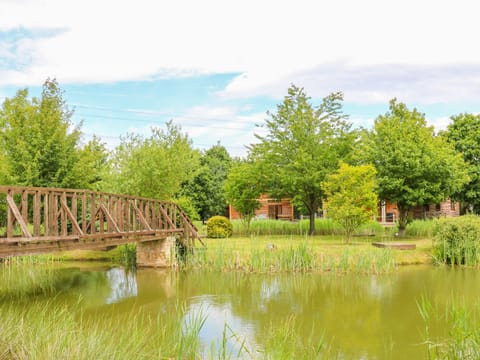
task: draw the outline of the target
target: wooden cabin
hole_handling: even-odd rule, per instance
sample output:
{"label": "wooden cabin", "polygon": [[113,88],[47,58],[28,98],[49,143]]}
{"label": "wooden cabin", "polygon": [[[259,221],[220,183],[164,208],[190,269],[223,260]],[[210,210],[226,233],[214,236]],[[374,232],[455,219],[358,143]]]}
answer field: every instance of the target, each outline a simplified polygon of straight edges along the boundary
{"label": "wooden cabin", "polygon": [[[255,211],[255,219],[272,219],[285,220],[294,221],[294,208],[291,203],[290,199],[283,199],[279,200],[277,199],[271,198],[266,194],[262,194],[258,200],[261,204],[261,207]],[[229,205],[229,216],[230,220],[242,219],[237,210],[231,205]]]}
{"label": "wooden cabin", "polygon": [[[437,204],[420,205],[413,208],[413,219],[429,219],[441,217],[455,217],[460,215],[460,203],[452,200],[447,200]],[[387,201],[381,201],[378,212],[377,219],[379,222],[387,224],[390,223],[394,223],[398,220],[399,212],[396,205]]]}

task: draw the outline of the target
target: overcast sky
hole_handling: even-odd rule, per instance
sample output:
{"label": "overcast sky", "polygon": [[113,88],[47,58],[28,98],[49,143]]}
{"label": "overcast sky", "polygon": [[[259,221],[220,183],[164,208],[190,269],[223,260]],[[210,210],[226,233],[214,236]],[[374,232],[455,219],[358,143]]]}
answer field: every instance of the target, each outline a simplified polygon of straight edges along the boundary
{"label": "overcast sky", "polygon": [[37,96],[41,85],[48,77],[57,79],[70,106],[75,109],[74,122],[82,121],[85,138],[96,134],[113,147],[128,130],[147,134],[151,126],[163,126],[169,118],[183,127],[198,148],[206,148],[220,141],[234,155],[245,154],[244,146],[254,141],[255,124],[265,120],[267,110],[274,111],[292,83],[305,89],[315,105],[332,91],[342,91],[345,96],[344,111],[355,125],[369,127],[376,116],[387,111],[389,100],[394,97],[425,113],[428,120],[438,128],[445,128],[450,116],[463,112],[480,113],[480,55],[478,21],[479,7],[475,1],[386,1],[365,0],[291,1],[226,1],[68,0],[0,0],[0,101],[15,94],[18,89],[27,87]]}

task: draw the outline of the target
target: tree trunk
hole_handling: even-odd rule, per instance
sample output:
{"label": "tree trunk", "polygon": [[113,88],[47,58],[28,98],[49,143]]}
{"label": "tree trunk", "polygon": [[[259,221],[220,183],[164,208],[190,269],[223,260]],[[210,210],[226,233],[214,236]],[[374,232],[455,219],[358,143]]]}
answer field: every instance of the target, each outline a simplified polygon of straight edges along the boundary
{"label": "tree trunk", "polygon": [[310,211],[309,216],[309,235],[311,236],[315,234],[315,213],[314,211]]}
{"label": "tree trunk", "polygon": [[406,229],[408,218],[409,209],[408,208],[400,207],[399,205],[399,235],[400,237],[404,237],[406,234]]}

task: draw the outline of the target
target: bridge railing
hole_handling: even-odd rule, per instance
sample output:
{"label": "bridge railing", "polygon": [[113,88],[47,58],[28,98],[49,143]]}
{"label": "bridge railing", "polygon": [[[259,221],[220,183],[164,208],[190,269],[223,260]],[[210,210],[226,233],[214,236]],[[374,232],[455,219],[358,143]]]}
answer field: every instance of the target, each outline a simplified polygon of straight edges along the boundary
{"label": "bridge railing", "polygon": [[73,189],[8,186],[0,186],[0,202],[4,202],[6,216],[3,234],[0,230],[0,243],[16,242],[55,241],[67,240],[120,238],[137,241],[161,236],[167,234],[179,234],[182,241],[188,246],[193,244],[194,239],[199,238],[196,228],[180,207],[176,203],[171,202],[132,196]]}

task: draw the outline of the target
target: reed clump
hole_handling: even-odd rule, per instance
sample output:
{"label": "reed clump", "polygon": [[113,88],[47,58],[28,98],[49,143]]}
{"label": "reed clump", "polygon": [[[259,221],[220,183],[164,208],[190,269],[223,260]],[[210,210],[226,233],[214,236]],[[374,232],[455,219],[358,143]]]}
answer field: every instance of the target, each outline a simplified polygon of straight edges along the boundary
{"label": "reed clump", "polygon": [[258,248],[252,244],[249,248],[241,247],[237,248],[234,243],[229,244],[222,242],[219,246],[210,248],[199,248],[183,257],[179,264],[179,268],[183,270],[191,270],[195,269],[209,271],[239,271],[259,273],[298,272],[302,273],[309,272],[331,272],[336,273],[379,274],[392,273],[396,267],[394,252],[389,249],[380,249],[372,247],[356,247],[344,246],[333,253],[316,250],[306,241],[301,241],[287,246],[277,247],[274,243],[264,248]]}
{"label": "reed clump", "polygon": [[90,316],[81,311],[73,311],[69,306],[37,301],[22,306],[11,304],[0,307],[0,317],[2,321],[0,328],[0,359],[143,359],[200,359],[203,352],[203,347],[198,336],[206,317],[201,313],[187,319],[184,318],[186,306],[180,306],[169,314],[154,316],[137,311],[113,316],[107,312]]}
{"label": "reed clump", "polygon": [[[233,235],[238,236],[288,235],[303,236],[309,234],[309,220],[290,221],[266,219],[258,219],[251,221],[249,227],[243,222],[239,220],[232,221],[233,229]],[[330,219],[326,218],[319,218],[315,220],[315,231],[317,235],[338,235],[343,233],[343,230],[341,226]],[[356,235],[362,235],[383,234],[384,230],[381,224],[372,221],[358,228]]]}
{"label": "reed clump", "polygon": [[[424,296],[416,303],[424,323],[424,336],[427,355],[427,359],[450,359],[454,360],[473,359],[480,359],[480,305],[472,306],[466,304],[451,300],[442,308],[435,307],[430,300]],[[430,329],[434,327],[434,323],[439,321],[446,322],[443,334],[432,334]]]}
{"label": "reed clump", "polygon": [[406,236],[410,237],[425,238],[432,238],[433,236],[436,224],[437,219],[426,219],[424,220],[414,220],[407,225],[406,230]]}
{"label": "reed clump", "polygon": [[439,219],[435,228],[433,243],[433,256],[439,262],[453,265],[480,266],[480,217],[473,215],[467,215],[455,218],[447,218]]}

